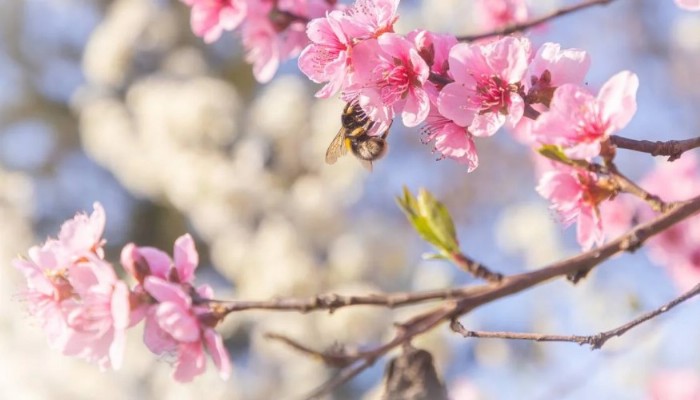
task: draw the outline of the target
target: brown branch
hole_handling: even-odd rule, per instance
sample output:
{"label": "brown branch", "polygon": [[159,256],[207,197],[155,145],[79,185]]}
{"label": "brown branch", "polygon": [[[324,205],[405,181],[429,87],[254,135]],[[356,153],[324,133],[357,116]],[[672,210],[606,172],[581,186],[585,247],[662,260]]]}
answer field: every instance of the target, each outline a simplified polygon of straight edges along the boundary
{"label": "brown branch", "polygon": [[631,329],[655,317],[668,311],[687,300],[700,294],[700,284],[697,284],[695,287],[669,302],[657,308],[642,315],[627,323],[616,328],[593,335],[586,336],[576,335],[554,335],[534,333],[500,332],[471,331],[466,329],[460,322],[453,320],[450,326],[452,330],[466,338],[472,337],[477,338],[492,338],[522,340],[526,340],[542,342],[572,342],[581,345],[590,345],[592,350],[599,349],[611,338],[621,336]]}
{"label": "brown branch", "polygon": [[402,292],[390,294],[349,295],[329,294],[323,294],[303,299],[293,298],[286,298],[256,301],[238,300],[225,301],[221,300],[209,300],[220,304],[224,307],[223,314],[247,310],[267,310],[300,312],[305,313],[315,311],[327,311],[332,312],[343,307],[360,305],[393,308],[407,306],[429,301],[456,299],[463,297],[469,290],[468,286],[463,288],[444,289],[419,292]]}
{"label": "brown branch", "polygon": [[673,206],[672,204],[666,203],[659,197],[646,191],[619,171],[614,163],[611,161],[607,163],[606,172],[614,181],[620,191],[631,194],[641,199],[650,205],[654,211],[665,212]]}
{"label": "brown branch", "polygon": [[683,140],[658,141],[654,142],[646,140],[635,140],[615,135],[611,135],[610,140],[616,147],[639,152],[651,154],[653,156],[668,156],[668,161],[673,161],[679,158],[686,151],[700,147],[700,137]]}
{"label": "brown branch", "polygon": [[568,14],[570,14],[597,5],[606,5],[613,2],[615,0],[590,0],[577,4],[564,7],[544,16],[523,23],[506,26],[504,28],[489,32],[480,34],[457,37],[457,41],[469,42],[491,37],[507,35],[528,30],[534,27]]}
{"label": "brown branch", "polygon": [[375,360],[397,347],[409,343],[414,337],[429,331],[447,321],[451,321],[482,305],[520,292],[558,277],[584,273],[616,254],[626,251],[633,251],[649,238],[683,220],[700,212],[700,195],[690,200],[680,203],[672,209],[649,222],[637,225],[627,233],[601,247],[549,265],[539,270],[506,277],[498,284],[473,286],[464,290],[462,298],[442,305],[434,309],[418,315],[406,322],[399,325],[394,338],[384,344],[363,353],[363,361],[343,370],[340,375],[328,381],[312,392],[309,398],[317,398],[328,393],[371,366]]}
{"label": "brown branch", "polygon": [[450,255],[450,260],[461,269],[469,273],[477,278],[483,279],[494,284],[500,282],[503,278],[503,274],[493,272],[482,264],[468,257],[460,252]]}

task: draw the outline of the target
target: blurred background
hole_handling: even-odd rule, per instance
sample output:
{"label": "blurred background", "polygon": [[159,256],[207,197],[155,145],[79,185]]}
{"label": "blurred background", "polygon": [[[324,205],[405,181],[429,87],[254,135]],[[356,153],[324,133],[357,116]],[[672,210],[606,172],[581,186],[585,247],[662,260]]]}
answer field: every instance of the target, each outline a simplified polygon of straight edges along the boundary
{"label": "blurred background", "polygon": [[[421,306],[393,311],[363,307],[313,314],[254,312],[231,315],[220,328],[235,365],[232,380],[222,383],[212,367],[190,385],[173,382],[170,365],[147,352],[137,330],[130,333],[125,365],[118,371],[99,372],[95,366],[51,352],[37,324],[26,313],[16,295],[24,281],[9,261],[58,232],[61,223],[98,200],[106,208],[108,257],[116,263],[120,249],[129,242],[171,250],[174,239],[188,231],[195,236],[202,259],[197,280],[213,284],[218,298],[263,299],[279,296],[307,296],[323,292],[348,294],[434,289],[469,283],[471,279],[446,262],[421,260],[421,254],[430,250],[412,231],[393,201],[403,185],[428,188],[445,202],[455,216],[464,252],[501,273],[518,273],[577,252],[573,229],[563,230],[535,191],[530,152],[505,131],[477,143],[481,166],[471,174],[455,162],[438,158],[421,140],[419,129],[393,128],[388,156],[369,173],[349,156],[330,167],[323,163],[325,149],[339,128],[342,101],[314,99],[315,87],[297,71],[295,60],[284,65],[270,84],[258,85],[244,60],[239,38],[230,34],[208,47],[190,32],[188,7],[175,0],[0,0],[0,265],[0,399],[178,399],[283,399],[299,397],[333,375],[333,370],[282,345],[263,339],[264,332],[279,332],[321,350],[337,344],[368,346],[392,335],[392,324],[417,312]],[[430,351],[454,399],[649,399],[654,382],[679,376],[676,386],[697,382],[700,365],[700,305],[693,301],[593,351],[571,344],[464,339],[442,326],[413,343]],[[678,11],[671,0],[619,1],[555,21],[530,34],[536,45],[550,40],[589,51],[592,61],[587,83],[594,89],[623,68],[640,75],[639,111],[622,135],[639,139],[666,140],[697,136],[700,57],[700,14]],[[665,270],[648,262],[642,251],[612,260],[576,286],[558,281],[491,304],[461,319],[467,329],[535,332],[588,335],[615,327],[673,298],[678,292]],[[470,0],[406,1],[401,2],[398,33],[419,27],[458,34],[479,32]],[[384,360],[333,394],[336,399],[378,398]],[[655,162],[650,156],[622,153],[620,165],[632,178],[640,178]],[[544,14],[568,2],[531,1],[533,15]]]}

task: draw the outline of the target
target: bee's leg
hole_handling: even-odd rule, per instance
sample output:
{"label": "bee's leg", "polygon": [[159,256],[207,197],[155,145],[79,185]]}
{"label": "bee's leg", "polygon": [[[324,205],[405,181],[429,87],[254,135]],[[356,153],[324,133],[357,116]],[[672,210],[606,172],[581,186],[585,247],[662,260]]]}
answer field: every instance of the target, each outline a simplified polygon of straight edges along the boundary
{"label": "bee's leg", "polygon": [[393,124],[394,120],[392,118],[392,120],[388,126],[382,133],[380,136],[382,139],[386,139],[388,136],[390,132],[390,129]]}

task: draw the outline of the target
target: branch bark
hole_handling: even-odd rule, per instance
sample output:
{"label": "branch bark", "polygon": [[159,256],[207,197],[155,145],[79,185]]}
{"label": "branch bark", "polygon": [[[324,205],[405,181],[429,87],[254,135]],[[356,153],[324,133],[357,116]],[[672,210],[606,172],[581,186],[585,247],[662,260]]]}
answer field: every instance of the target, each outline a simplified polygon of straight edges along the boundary
{"label": "branch bark", "polygon": [[658,141],[654,142],[646,140],[635,140],[615,135],[611,135],[610,140],[616,147],[649,154],[653,156],[667,156],[669,161],[673,161],[679,158],[686,151],[700,147],[700,137],[683,140]]}
{"label": "branch bark", "polygon": [[518,32],[522,32],[544,23],[569,14],[591,7],[601,5],[606,5],[616,0],[590,0],[577,4],[564,7],[544,16],[523,23],[511,25],[497,30],[480,34],[457,37],[457,40],[463,42],[469,42],[496,36],[509,35]]}
{"label": "branch bark", "polygon": [[451,329],[466,338],[472,337],[477,338],[493,338],[536,341],[541,342],[569,342],[576,343],[580,345],[590,345],[592,350],[600,349],[609,339],[621,336],[633,328],[668,311],[687,300],[700,294],[700,283],[694,287],[676,298],[661,306],[638,317],[631,321],[616,328],[593,335],[584,336],[578,335],[554,335],[535,333],[499,332],[472,331],[467,329],[459,322],[455,320],[450,324]]}

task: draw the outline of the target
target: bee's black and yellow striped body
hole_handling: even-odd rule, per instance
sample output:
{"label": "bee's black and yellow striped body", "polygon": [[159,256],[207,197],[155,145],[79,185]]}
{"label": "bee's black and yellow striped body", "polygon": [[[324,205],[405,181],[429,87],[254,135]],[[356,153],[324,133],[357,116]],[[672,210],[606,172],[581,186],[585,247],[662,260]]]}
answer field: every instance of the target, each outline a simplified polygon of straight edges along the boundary
{"label": "bee's black and yellow striped body", "polygon": [[372,170],[372,162],[378,160],[386,153],[388,146],[386,139],[389,132],[389,127],[382,134],[375,136],[369,135],[368,132],[375,126],[375,122],[371,120],[356,102],[349,102],[346,105],[341,116],[341,128],[327,149],[325,161],[329,164],[334,164],[338,158],[350,151],[368,169]]}

